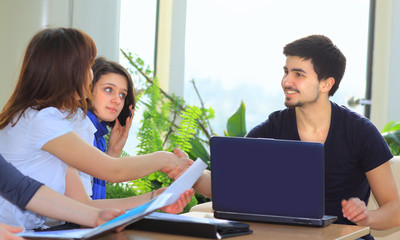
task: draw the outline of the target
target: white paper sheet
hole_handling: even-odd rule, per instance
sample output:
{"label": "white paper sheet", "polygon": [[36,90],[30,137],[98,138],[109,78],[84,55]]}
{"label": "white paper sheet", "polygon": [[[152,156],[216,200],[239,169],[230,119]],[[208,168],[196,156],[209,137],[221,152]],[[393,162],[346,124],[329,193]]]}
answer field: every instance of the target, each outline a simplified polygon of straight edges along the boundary
{"label": "white paper sheet", "polygon": [[184,191],[190,189],[194,184],[206,168],[207,164],[202,161],[201,159],[197,159],[186,171],[165,190],[161,195],[164,194],[172,194],[170,198],[168,199],[167,204],[168,205],[169,205],[175,202],[180,198],[180,194],[184,193]]}

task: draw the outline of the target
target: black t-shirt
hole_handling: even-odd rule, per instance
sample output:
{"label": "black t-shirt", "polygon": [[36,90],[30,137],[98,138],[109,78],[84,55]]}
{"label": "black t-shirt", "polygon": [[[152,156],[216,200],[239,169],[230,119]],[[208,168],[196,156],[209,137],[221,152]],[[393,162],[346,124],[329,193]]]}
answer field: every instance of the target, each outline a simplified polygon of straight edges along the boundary
{"label": "black t-shirt", "polygon": [[43,184],[39,182],[24,175],[19,171],[10,163],[8,162],[0,155],[0,195],[12,203],[16,205],[21,209],[24,210],[27,204],[31,199],[37,191]]}
{"label": "black t-shirt", "polygon": [[[330,215],[338,216],[336,223],[343,224],[354,224],[342,216],[341,200],[353,197],[358,197],[367,204],[370,194],[370,187],[366,177],[365,173],[379,166],[389,160],[393,157],[384,139],[374,125],[366,118],[345,108],[334,103],[331,103],[332,109],[331,122],[329,132],[324,145],[325,169],[325,214]],[[295,109],[287,109],[272,113],[267,120],[254,128],[245,137],[260,138],[270,138],[294,140],[300,140],[297,128]]]}

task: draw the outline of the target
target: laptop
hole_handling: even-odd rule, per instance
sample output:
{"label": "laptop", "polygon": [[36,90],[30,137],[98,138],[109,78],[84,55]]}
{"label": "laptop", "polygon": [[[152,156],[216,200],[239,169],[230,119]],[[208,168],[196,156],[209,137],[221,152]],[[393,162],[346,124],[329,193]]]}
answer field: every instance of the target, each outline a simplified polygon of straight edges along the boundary
{"label": "laptop", "polygon": [[337,220],[337,216],[325,216],[324,211],[324,159],[323,144],[319,143],[261,138],[246,138],[214,136],[210,141],[212,192],[212,205],[214,212],[214,217],[225,219],[276,223],[324,227]]}

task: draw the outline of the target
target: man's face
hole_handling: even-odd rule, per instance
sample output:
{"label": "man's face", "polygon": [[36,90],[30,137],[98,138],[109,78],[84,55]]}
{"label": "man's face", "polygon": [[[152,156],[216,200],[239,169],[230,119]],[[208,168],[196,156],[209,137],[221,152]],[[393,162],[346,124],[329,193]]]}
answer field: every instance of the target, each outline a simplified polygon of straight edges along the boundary
{"label": "man's face", "polygon": [[312,64],[311,60],[305,60],[299,57],[295,56],[288,56],[286,59],[286,64],[284,67],[284,75],[282,79],[281,83],[285,96],[285,105],[288,107],[302,107],[306,105],[316,103],[320,96],[320,83],[317,75]]}

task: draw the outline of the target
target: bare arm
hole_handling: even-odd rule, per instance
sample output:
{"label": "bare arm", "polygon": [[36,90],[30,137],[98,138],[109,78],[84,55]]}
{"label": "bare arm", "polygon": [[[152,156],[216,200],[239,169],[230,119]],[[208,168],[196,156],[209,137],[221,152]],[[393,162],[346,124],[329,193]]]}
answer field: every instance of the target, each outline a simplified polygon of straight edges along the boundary
{"label": "bare arm", "polygon": [[202,195],[207,196],[205,197],[211,198],[212,193],[211,188],[211,172],[208,170],[204,170],[204,171],[197,181],[194,185],[193,187],[195,191]]}
{"label": "bare arm", "polygon": [[150,154],[138,156],[133,156],[121,158],[115,158],[103,153],[82,139],[73,131],[52,140],[43,145],[42,150],[49,152],[69,165],[86,173],[97,178],[105,180],[109,182],[122,182],[140,178],[154,172],[161,170],[165,171],[176,168],[181,169],[188,168],[190,161],[187,157],[179,157],[173,153],[161,151]]}
{"label": "bare arm", "polygon": [[390,163],[386,162],[380,166],[366,173],[367,178],[373,193],[380,207],[378,209],[369,211],[366,206],[365,203],[357,198],[353,198],[346,201],[342,202],[344,216],[359,225],[369,226],[373,229],[382,230],[388,229],[400,225],[400,201],[393,175],[390,167]]}
{"label": "bare arm", "polygon": [[371,222],[370,224],[371,228],[384,230],[392,227],[400,225],[400,201],[392,171],[391,172],[390,162],[386,162],[386,163],[366,173],[367,177],[373,193],[380,207],[376,210],[371,211]]}
{"label": "bare arm", "polygon": [[[142,204],[150,200],[152,195],[151,192],[140,195],[126,198],[116,199],[109,199],[93,200],[87,195],[80,177],[76,170],[72,167],[68,167],[66,177],[66,186],[65,195],[70,197],[78,201],[91,206],[102,209],[110,208],[127,209],[133,208]],[[160,210],[170,213],[178,213],[182,212],[184,207],[190,202],[191,198],[194,194],[194,190],[190,190],[182,194],[180,199],[175,203],[165,207]],[[165,189],[157,189],[155,195],[156,196],[161,193]]]}
{"label": "bare arm", "polygon": [[73,222],[82,225],[92,227],[97,226],[118,216],[124,212],[116,209],[111,209],[103,210],[86,205],[69,198],[43,185],[39,189],[28,203],[26,209],[30,210],[42,215],[52,218]]}

